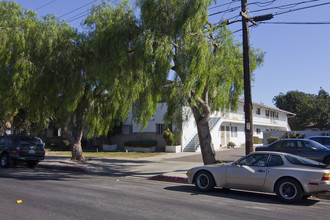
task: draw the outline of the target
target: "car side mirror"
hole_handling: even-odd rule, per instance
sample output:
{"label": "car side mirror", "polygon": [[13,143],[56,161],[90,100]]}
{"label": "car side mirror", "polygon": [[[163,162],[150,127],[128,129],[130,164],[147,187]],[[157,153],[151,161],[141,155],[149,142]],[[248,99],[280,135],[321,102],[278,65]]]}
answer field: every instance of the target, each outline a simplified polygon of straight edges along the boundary
{"label": "car side mirror", "polygon": [[232,164],[239,167],[241,166],[239,162],[240,161],[237,161]]}

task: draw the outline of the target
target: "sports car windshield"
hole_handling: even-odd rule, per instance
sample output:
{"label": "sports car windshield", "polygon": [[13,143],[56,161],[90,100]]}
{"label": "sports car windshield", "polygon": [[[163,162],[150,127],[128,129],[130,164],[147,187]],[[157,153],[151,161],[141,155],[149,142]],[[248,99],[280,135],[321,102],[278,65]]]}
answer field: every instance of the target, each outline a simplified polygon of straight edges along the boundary
{"label": "sports car windshield", "polygon": [[285,155],[286,159],[291,163],[293,164],[307,166],[318,167],[325,168],[326,166],[327,165],[318,162],[297,156],[293,155]]}

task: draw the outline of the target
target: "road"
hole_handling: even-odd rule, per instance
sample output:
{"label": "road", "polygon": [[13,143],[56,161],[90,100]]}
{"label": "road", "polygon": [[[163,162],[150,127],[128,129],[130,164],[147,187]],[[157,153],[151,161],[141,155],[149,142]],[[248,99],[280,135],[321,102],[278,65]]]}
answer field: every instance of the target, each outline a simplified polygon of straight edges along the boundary
{"label": "road", "polygon": [[[326,200],[312,199],[305,200],[301,203],[293,205],[284,204],[276,200],[274,195],[232,190],[226,191],[218,189],[212,193],[199,193],[192,185],[148,180],[144,178],[132,177],[99,176],[95,175],[73,173],[53,170],[18,168],[0,169],[1,192],[0,199],[0,219],[59,219],[63,220],[68,219],[171,219],[237,219],[241,220],[266,218],[271,219],[329,219],[330,202]],[[17,200],[21,200],[23,202],[17,205]]]}

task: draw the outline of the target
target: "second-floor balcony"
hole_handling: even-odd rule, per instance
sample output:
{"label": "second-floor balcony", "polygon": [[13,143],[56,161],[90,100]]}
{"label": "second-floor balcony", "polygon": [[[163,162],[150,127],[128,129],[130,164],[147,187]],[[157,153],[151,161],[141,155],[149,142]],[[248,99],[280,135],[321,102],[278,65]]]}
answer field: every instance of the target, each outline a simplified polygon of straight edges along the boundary
{"label": "second-floor balcony", "polygon": [[[270,125],[268,124],[277,125],[286,125],[287,123],[287,118],[285,114],[284,113],[280,113],[279,112],[278,117],[274,117],[263,115],[253,114],[253,123],[256,124],[265,124]],[[233,122],[237,121],[239,123],[244,123],[245,121],[245,116],[243,111],[239,111],[237,112],[230,112],[224,113],[220,116],[225,120],[227,120]]]}

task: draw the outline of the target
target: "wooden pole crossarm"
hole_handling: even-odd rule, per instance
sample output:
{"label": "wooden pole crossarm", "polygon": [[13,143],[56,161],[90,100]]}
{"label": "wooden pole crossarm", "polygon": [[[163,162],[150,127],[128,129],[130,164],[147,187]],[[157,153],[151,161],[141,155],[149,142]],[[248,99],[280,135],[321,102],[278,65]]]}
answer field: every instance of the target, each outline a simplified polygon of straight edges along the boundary
{"label": "wooden pole crossarm", "polygon": [[251,22],[252,23],[256,25],[258,25],[258,23],[254,21],[254,20],[249,17],[248,16],[248,15],[243,12],[240,12],[240,15],[244,18]]}

